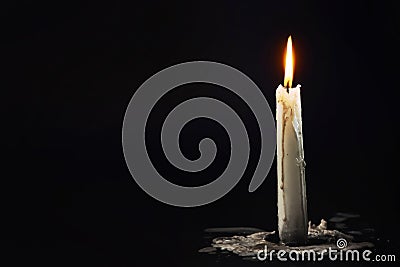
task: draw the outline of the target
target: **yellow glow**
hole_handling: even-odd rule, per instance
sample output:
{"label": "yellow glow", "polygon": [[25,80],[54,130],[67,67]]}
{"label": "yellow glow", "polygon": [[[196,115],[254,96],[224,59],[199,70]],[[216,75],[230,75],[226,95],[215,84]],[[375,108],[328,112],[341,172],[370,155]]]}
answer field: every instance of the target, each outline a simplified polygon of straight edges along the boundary
{"label": "yellow glow", "polygon": [[290,35],[288,38],[287,45],[285,61],[285,71],[284,82],[284,86],[290,88],[292,87],[293,76],[294,70],[294,59],[292,47],[292,39]]}

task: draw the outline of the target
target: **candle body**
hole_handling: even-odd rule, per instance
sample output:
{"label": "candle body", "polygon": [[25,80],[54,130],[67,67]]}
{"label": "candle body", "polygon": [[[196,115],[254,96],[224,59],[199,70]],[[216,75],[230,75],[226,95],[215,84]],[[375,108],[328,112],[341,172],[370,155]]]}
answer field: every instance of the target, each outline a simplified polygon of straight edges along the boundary
{"label": "candle body", "polygon": [[278,179],[278,225],[279,237],[283,243],[292,244],[301,244],[306,242],[308,227],[305,175],[305,169],[301,112],[300,85],[294,88],[286,88],[280,85],[276,92],[277,112],[276,116],[277,122],[277,157]]}

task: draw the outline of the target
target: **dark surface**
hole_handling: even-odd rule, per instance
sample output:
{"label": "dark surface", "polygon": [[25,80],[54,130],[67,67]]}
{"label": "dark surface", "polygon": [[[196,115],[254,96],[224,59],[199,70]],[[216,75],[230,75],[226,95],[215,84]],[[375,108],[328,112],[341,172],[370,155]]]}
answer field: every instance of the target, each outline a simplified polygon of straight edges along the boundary
{"label": "dark surface", "polygon": [[[296,63],[294,84],[302,83],[303,118],[309,217],[315,222],[338,211],[358,212],[372,226],[383,240],[391,240],[386,253],[394,253],[398,243],[395,217],[399,207],[398,150],[398,85],[400,28],[399,17],[394,2],[348,1],[331,3],[278,1],[176,2],[171,1],[149,2],[94,1],[77,3],[54,1],[11,1],[1,7],[3,56],[1,61],[5,68],[2,90],[3,137],[2,152],[7,159],[2,165],[2,215],[1,253],[12,257],[16,266],[21,259],[33,263],[75,266],[132,266],[141,262],[151,265],[183,265],[200,266],[204,264],[197,250],[202,247],[202,230],[209,227],[249,226],[267,229],[276,228],[276,165],[263,185],[254,193],[246,192],[257,160],[257,138],[252,138],[252,159],[245,176],[231,192],[216,202],[206,206],[188,209],[167,206],[151,198],[134,183],[124,162],[121,143],[121,126],[126,107],[135,90],[154,73],[174,64],[194,60],[209,60],[228,64],[247,74],[263,91],[273,110],[275,106],[275,89],[283,80],[283,54],[288,34],[293,35]],[[203,121],[186,130],[191,137],[201,129],[214,136],[224,154],[228,149],[221,129]],[[196,157],[196,147],[190,139],[183,136],[182,147],[189,157]],[[188,184],[208,183],[213,177],[210,171],[210,176],[195,178],[196,182]],[[185,179],[171,175],[170,180],[185,184]],[[227,163],[222,155],[219,163],[215,163],[215,170]],[[154,157],[159,163],[164,161],[159,151]],[[186,88],[192,92],[202,88],[191,85]],[[183,90],[173,101],[185,99]],[[257,129],[248,114],[249,128]],[[229,101],[235,100],[220,92]],[[217,89],[205,85],[211,92]]]}
{"label": "dark surface", "polygon": [[[213,228],[205,229],[203,237],[204,247],[198,251],[204,255],[203,261],[207,260],[211,263],[228,261],[237,264],[244,263],[249,260],[254,264],[273,264],[286,263],[277,257],[277,251],[282,250],[313,250],[318,253],[325,249],[332,249],[339,253],[337,242],[341,239],[345,239],[339,242],[341,248],[359,251],[359,259],[364,265],[369,264],[375,264],[375,255],[384,255],[390,249],[391,245],[389,240],[383,240],[377,235],[375,231],[360,215],[347,213],[338,212],[321,226],[320,224],[312,224],[309,232],[307,241],[305,245],[285,246],[280,242],[278,232],[273,229],[264,230],[255,228],[243,227],[219,228]],[[322,264],[334,263],[341,264],[339,256],[330,258],[324,251],[324,255],[319,254],[316,258],[315,262]],[[313,262],[312,258],[303,262],[299,261],[293,260],[287,255],[281,255],[280,258],[286,258],[287,263],[300,266],[309,264]],[[266,245],[268,252],[274,254],[272,259],[268,255],[264,261],[257,258],[257,252],[264,249]],[[369,258],[366,261],[362,253],[366,250],[370,251],[371,255],[365,255]],[[358,260],[353,260],[349,257],[347,263],[353,263]],[[270,243],[260,243],[260,239],[265,240]],[[342,259],[346,259],[345,254],[342,254]],[[235,247],[236,253],[231,250]],[[342,242],[347,242],[344,246]]]}

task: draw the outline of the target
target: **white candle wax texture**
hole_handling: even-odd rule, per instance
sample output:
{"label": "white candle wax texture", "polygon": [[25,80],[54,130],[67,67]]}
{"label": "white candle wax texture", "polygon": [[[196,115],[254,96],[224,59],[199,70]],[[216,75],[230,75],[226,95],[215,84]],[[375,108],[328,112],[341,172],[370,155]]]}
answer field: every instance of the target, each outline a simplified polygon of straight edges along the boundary
{"label": "white candle wax texture", "polygon": [[281,241],[285,243],[305,243],[308,229],[307,224],[307,211],[305,177],[305,171],[301,111],[300,85],[294,88],[286,88],[280,85],[276,92],[277,111],[276,115],[277,125],[277,157],[278,179],[278,228]]}

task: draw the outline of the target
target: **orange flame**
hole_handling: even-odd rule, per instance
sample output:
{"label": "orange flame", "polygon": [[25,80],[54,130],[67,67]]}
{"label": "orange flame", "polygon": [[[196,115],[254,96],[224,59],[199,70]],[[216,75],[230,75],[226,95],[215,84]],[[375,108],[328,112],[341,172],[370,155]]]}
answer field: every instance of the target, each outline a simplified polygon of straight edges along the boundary
{"label": "orange flame", "polygon": [[290,35],[288,38],[286,51],[285,62],[285,71],[284,82],[284,86],[290,88],[292,87],[293,76],[294,70],[294,58],[292,46],[292,39]]}

